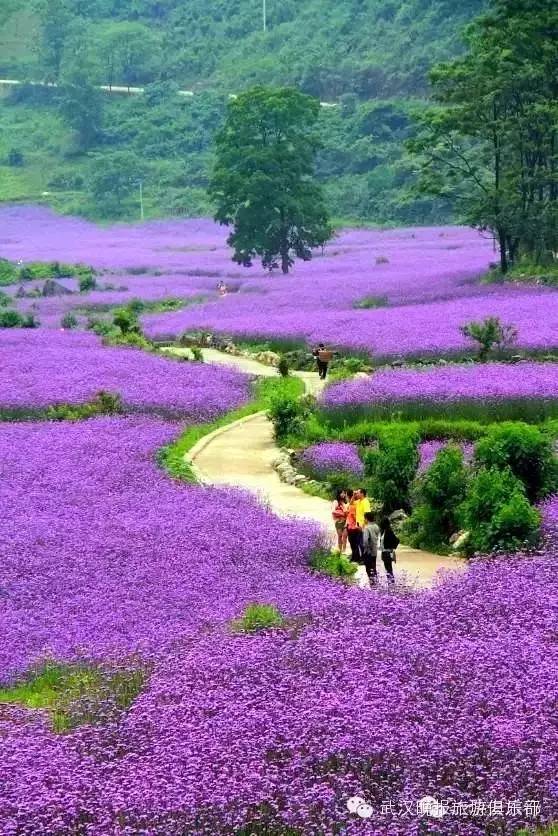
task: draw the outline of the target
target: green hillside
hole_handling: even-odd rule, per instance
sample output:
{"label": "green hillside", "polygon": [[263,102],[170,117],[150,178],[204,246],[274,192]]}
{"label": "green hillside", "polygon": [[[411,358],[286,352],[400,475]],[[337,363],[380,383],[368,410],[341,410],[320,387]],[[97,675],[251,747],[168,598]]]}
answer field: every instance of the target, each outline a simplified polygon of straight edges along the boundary
{"label": "green hillside", "polygon": [[[21,88],[3,93],[0,102],[0,200],[46,200],[64,211],[76,211],[96,217],[137,216],[137,191],[131,184],[144,181],[146,215],[210,212],[205,193],[213,133],[222,122],[227,96],[256,83],[295,85],[337,107],[323,108],[321,131],[324,146],[318,172],[326,185],[333,213],[339,217],[386,223],[419,223],[449,219],[450,207],[412,196],[413,173],[402,147],[409,132],[410,110],[421,105],[427,93],[427,72],[432,63],[459,52],[461,29],[485,4],[479,0],[343,0],[267,0],[267,31],[263,31],[262,0],[188,0],[44,0],[40,3],[0,0],[0,77],[56,81],[60,89]],[[89,122],[94,128],[86,143],[75,113],[92,108],[85,89],[89,84],[146,85],[147,95],[103,94],[93,106]],[[106,188],[106,171],[118,171],[121,185],[116,191]],[[194,90],[194,98],[177,96],[176,87]]]}

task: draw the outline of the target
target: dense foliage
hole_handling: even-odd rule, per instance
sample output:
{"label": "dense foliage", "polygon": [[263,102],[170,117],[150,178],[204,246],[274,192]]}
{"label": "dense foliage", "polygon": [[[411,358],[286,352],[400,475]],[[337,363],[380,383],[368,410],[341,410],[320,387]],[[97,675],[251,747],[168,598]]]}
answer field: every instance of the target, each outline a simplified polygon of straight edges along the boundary
{"label": "dense foliage", "polygon": [[422,115],[422,133],[412,147],[422,155],[423,187],[432,194],[456,197],[469,223],[493,234],[499,242],[501,271],[506,274],[509,266],[523,257],[540,265],[553,264],[558,244],[557,110],[558,92],[558,9],[554,0],[493,0],[487,13],[478,17],[466,32],[467,55],[436,67],[432,74],[436,106]]}
{"label": "dense foliage", "polygon": [[271,270],[279,266],[286,275],[296,259],[310,260],[314,249],[322,247],[333,235],[321,188],[315,180],[315,159],[319,144],[317,125],[320,110],[318,101],[292,88],[279,89],[255,87],[230,102],[225,125],[216,138],[216,162],[210,185],[210,192],[216,204],[216,220],[232,229],[226,242],[233,248],[233,261],[248,268],[256,256],[260,257],[263,268]]}
{"label": "dense foliage", "polygon": [[[204,193],[208,178],[213,133],[222,125],[228,93],[239,93],[253,84],[292,85],[338,107],[323,108],[320,131],[324,145],[318,161],[318,174],[326,185],[332,210],[338,216],[413,223],[449,218],[448,201],[414,196],[408,191],[413,179],[411,163],[404,157],[403,142],[409,136],[412,109],[427,90],[427,73],[433,62],[461,51],[460,29],[484,6],[483,0],[470,0],[456,5],[446,0],[408,0],[404,2],[311,0],[268,3],[267,33],[263,33],[259,3],[195,2],[132,0],[120,3],[53,0],[15,4],[10,0],[0,0],[0,19],[6,18],[0,34],[0,77],[60,80],[62,90],[21,89],[0,105],[0,163],[5,175],[0,198],[36,198],[46,191],[50,202],[66,210],[85,212],[98,217],[139,216],[138,203],[127,184],[144,176],[148,214],[208,214],[211,208]],[[146,96],[104,95],[99,99],[90,85],[147,85]],[[123,183],[114,154],[131,153],[135,165],[126,166]],[[107,180],[112,176],[121,198],[113,200]],[[194,99],[176,95],[178,87],[195,90]],[[93,158],[82,154],[88,147],[95,153]]]}

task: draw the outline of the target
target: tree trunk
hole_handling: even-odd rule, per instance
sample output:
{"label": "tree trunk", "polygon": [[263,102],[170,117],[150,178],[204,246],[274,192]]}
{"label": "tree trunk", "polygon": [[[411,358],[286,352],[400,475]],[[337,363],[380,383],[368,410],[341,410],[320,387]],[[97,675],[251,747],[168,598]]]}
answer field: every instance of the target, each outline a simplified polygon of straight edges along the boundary
{"label": "tree trunk", "polygon": [[500,256],[500,264],[501,272],[505,275],[508,271],[509,266],[508,262],[507,245],[506,234],[502,231],[498,229],[498,237]]}
{"label": "tree trunk", "polygon": [[284,275],[288,275],[290,266],[289,259],[289,243],[286,235],[284,233],[281,237],[280,251],[281,259],[281,268]]}

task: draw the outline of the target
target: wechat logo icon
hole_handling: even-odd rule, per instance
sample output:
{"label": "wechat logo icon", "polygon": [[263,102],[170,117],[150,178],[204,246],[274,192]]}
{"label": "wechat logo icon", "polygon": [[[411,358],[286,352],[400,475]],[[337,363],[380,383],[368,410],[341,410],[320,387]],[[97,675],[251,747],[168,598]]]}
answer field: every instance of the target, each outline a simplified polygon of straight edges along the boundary
{"label": "wechat logo icon", "polygon": [[368,819],[372,817],[374,811],[371,805],[366,802],[366,800],[358,796],[350,798],[347,802],[347,808],[351,814],[354,814],[363,819]]}

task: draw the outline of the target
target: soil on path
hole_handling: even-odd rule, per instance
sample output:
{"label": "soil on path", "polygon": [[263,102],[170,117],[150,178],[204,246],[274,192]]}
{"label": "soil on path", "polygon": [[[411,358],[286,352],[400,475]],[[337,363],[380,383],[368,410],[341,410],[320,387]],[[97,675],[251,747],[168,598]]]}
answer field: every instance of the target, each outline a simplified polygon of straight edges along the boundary
{"label": "soil on path", "polygon": [[[219,485],[235,486],[255,493],[279,516],[307,519],[318,523],[334,541],[330,502],[308,495],[295,486],[282,482],[272,465],[279,453],[274,438],[272,426],[265,413],[257,413],[232,424],[202,439],[188,455],[203,482]],[[396,572],[405,574],[410,582],[420,588],[431,587],[439,570],[465,571],[466,562],[458,558],[438,555],[401,546],[397,552]],[[203,350],[205,361],[229,366],[246,373],[264,376],[276,376],[277,370],[250,359],[226,354],[213,350]],[[324,386],[315,372],[293,372],[304,381],[308,391],[316,395]],[[366,574],[360,568],[358,578],[359,585],[367,585]],[[379,574],[384,574],[379,559]]]}

